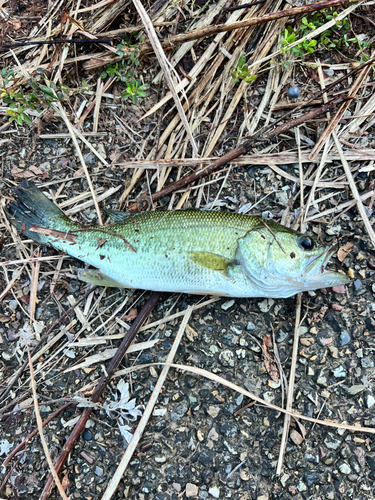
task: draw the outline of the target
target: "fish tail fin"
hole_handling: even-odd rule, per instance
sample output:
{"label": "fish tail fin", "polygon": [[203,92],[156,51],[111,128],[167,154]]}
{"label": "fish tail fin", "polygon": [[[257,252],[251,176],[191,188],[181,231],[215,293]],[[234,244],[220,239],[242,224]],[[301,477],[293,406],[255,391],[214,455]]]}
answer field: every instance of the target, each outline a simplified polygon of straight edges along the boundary
{"label": "fish tail fin", "polygon": [[5,210],[7,217],[12,224],[26,236],[41,244],[45,244],[49,242],[49,237],[30,230],[31,226],[36,226],[44,228],[62,228],[69,220],[60,209],[53,203],[30,181],[25,179],[20,184],[17,191],[18,202],[9,204]]}

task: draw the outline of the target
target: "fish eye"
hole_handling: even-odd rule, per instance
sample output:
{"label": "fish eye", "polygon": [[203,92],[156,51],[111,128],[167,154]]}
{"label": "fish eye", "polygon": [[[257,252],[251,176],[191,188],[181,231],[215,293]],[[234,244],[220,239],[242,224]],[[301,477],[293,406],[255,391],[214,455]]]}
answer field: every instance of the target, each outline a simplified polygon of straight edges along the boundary
{"label": "fish eye", "polygon": [[303,235],[298,239],[298,243],[301,248],[306,251],[311,250],[314,248],[314,241],[308,236]]}

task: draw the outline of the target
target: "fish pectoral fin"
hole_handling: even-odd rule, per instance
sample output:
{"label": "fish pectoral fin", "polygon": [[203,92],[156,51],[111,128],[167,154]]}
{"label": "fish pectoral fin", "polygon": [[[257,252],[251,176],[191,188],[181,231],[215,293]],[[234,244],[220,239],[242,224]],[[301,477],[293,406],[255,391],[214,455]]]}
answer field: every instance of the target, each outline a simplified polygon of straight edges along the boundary
{"label": "fish pectoral fin", "polygon": [[78,278],[82,281],[96,285],[103,286],[121,288],[127,288],[127,287],[113,279],[109,277],[97,269],[77,269]]}
{"label": "fish pectoral fin", "polygon": [[188,258],[195,263],[201,266],[221,273],[228,276],[233,265],[233,261],[227,258],[220,255],[208,252],[189,252]]}

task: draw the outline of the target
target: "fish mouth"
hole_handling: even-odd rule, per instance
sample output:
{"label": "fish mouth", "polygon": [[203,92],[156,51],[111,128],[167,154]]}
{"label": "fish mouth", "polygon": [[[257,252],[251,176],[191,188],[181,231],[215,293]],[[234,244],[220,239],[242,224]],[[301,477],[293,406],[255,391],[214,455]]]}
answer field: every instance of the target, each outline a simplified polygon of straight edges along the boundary
{"label": "fish mouth", "polygon": [[334,286],[343,285],[349,282],[350,278],[347,276],[338,272],[332,270],[326,269],[326,267],[333,254],[337,251],[339,245],[333,245],[319,255],[310,257],[306,265],[305,270],[306,273],[310,278],[322,281],[324,280],[325,286]]}

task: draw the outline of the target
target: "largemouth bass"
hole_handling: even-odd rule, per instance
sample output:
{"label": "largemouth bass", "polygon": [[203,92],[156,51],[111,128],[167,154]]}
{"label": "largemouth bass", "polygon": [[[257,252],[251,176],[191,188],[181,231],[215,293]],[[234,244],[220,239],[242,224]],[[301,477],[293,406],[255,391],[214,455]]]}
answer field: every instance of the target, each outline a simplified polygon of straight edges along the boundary
{"label": "largemouth bass", "polygon": [[128,216],[120,212],[112,213],[112,218],[118,221],[107,226],[94,226],[84,227],[72,221],[31,182],[26,180],[20,184],[18,191],[18,203],[9,204],[6,210],[10,222],[25,235],[38,243],[50,245],[96,268],[78,270],[78,277],[84,281],[105,286],[198,294],[208,294],[231,297],[258,297],[287,298],[299,292],[346,284],[349,280],[346,275],[325,269],[336,247],[328,247],[308,236],[294,231],[273,222],[250,216],[232,213],[201,210],[155,211]]}

